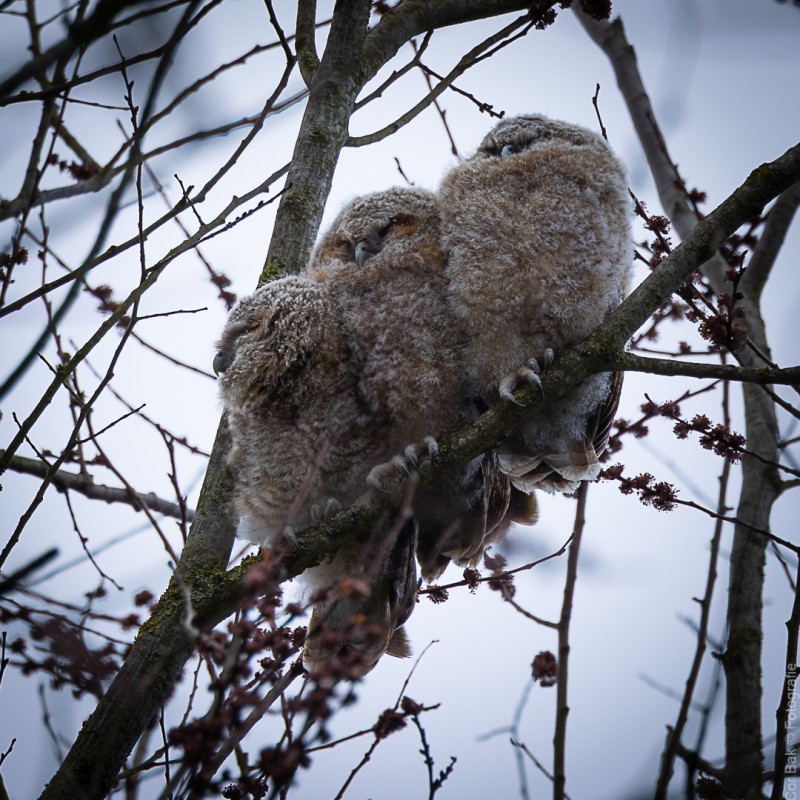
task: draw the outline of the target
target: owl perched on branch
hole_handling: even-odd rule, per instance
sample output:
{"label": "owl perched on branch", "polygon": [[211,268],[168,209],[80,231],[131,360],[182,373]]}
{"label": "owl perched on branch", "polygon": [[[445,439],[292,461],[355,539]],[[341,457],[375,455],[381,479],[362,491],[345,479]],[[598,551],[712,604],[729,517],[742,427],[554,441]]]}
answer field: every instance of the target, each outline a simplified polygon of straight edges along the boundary
{"label": "owl perched on branch", "polygon": [[[380,427],[366,411],[358,390],[358,374],[344,334],[339,306],[327,287],[301,275],[270,282],[234,307],[219,343],[214,366],[219,375],[221,395],[228,415],[232,440],[229,463],[235,479],[234,506],[239,517],[238,536],[269,547],[353,500],[365,490],[368,469],[391,453]],[[413,520],[397,528],[388,515],[377,524],[373,542],[343,547],[332,563],[307,571],[305,580],[317,589],[335,580],[348,579],[352,593],[342,595],[341,605],[333,604],[331,621],[324,624],[334,635],[347,624],[348,637],[333,647],[331,638],[312,638],[328,615],[313,615],[306,662],[314,669],[322,657],[338,651],[347,667],[346,677],[355,677],[369,670],[385,650],[401,655],[409,652],[402,626],[416,600],[416,565],[413,559],[397,564],[405,549],[414,547],[417,532]],[[359,599],[355,587],[359,581],[375,588],[367,602]],[[343,613],[352,606],[361,607],[363,619],[353,623]]]}
{"label": "owl perched on branch", "polygon": [[[502,120],[486,137],[474,155],[447,174],[437,195],[442,214],[443,242],[448,257],[449,307],[466,342],[464,359],[469,393],[479,402],[489,405],[499,395],[513,400],[512,393],[523,382],[539,382],[538,373],[558,353],[586,337],[619,304],[627,289],[632,261],[630,222],[632,213],[624,168],[601,137],[583,128],[534,114]],[[574,491],[581,480],[593,480],[599,472],[598,457],[604,448],[618,400],[621,375],[594,375],[563,399],[548,406],[502,446],[498,455],[500,467],[520,490]]]}
{"label": "owl perched on branch", "polygon": [[260,545],[272,544],[287,531],[307,527],[330,508],[351,502],[363,489],[363,457],[373,449],[367,419],[360,407],[356,389],[357,380],[336,311],[326,290],[304,276],[292,276],[266,284],[236,305],[222,334],[214,364],[231,430],[232,448],[228,461],[235,476],[235,508],[240,519],[237,535]]}
{"label": "owl perched on branch", "polygon": [[[221,374],[221,394],[229,416],[233,443],[230,462],[236,480],[235,503],[240,516],[239,535],[259,544],[271,544],[288,529],[300,529],[339,505],[346,505],[367,488],[367,480],[379,487],[384,476],[400,468],[410,471],[421,452],[435,450],[435,437],[454,429],[475,416],[474,408],[465,395],[458,337],[446,303],[445,263],[439,240],[438,210],[432,194],[418,191],[395,189],[357,199],[342,211],[318,245],[306,275],[286,278],[266,285],[236,306],[222,335],[215,366]],[[479,457],[439,489],[419,489],[400,512],[383,516],[367,540],[346,542],[332,560],[306,573],[311,586],[332,590],[317,593],[305,651],[306,664],[319,672],[335,661],[336,676],[357,677],[370,669],[384,652],[402,656],[410,651],[402,627],[413,608],[417,589],[415,549],[426,578],[440,573],[451,559],[475,564],[489,538],[497,536],[514,519],[535,519],[535,501],[512,502],[511,484],[496,468],[496,458]]]}
{"label": "owl perched on branch", "polygon": [[[445,262],[440,243],[439,213],[434,197],[426,191],[397,188],[357,198],[340,213],[318,244],[308,270],[309,276],[327,290],[337,310],[358,386],[358,396],[373,426],[382,436],[382,449],[376,447],[368,480],[379,488],[384,475],[400,468],[410,472],[421,453],[435,453],[435,438],[468,422],[476,413],[465,392],[460,339],[447,308]],[[326,639],[335,644],[344,622],[357,616],[380,622],[380,610],[388,607],[382,599],[375,608],[376,597],[408,598],[408,577],[414,569],[414,543],[424,577],[429,579],[443,571],[450,559],[473,565],[482,554],[486,541],[499,535],[515,519],[535,521],[535,502],[525,498],[508,514],[512,491],[509,480],[497,471],[495,459],[480,456],[436,489],[418,488],[410,499],[416,529],[413,543],[406,529],[388,538],[397,545],[381,559],[374,557],[375,548],[387,547],[380,534],[367,546],[343,548],[327,570],[328,575],[358,578],[372,590],[365,596],[352,591],[352,581],[345,592],[316,604],[305,657],[330,650],[316,644]],[[371,650],[368,638],[358,644],[377,660],[386,647],[377,625]],[[390,640],[388,652],[403,650],[398,637]],[[345,648],[355,646],[351,636]]]}
{"label": "owl perched on branch", "polygon": [[[470,421],[478,414],[467,392],[463,360],[464,341],[448,308],[445,254],[442,249],[439,209],[433,194],[419,189],[396,188],[356,199],[340,213],[318,245],[309,268],[309,275],[329,288],[343,314],[344,334],[358,375],[359,392],[375,424],[381,425],[391,461],[370,472],[373,483],[379,485],[381,475],[392,468],[409,468],[426,443],[435,451],[435,438]],[[481,456],[435,490],[418,489],[412,503],[420,527],[418,549],[424,577],[439,575],[450,559],[474,565],[482,554],[484,539],[504,523],[511,499],[511,484],[497,473],[495,458]],[[531,523],[535,518],[534,502],[515,498],[513,518]]]}

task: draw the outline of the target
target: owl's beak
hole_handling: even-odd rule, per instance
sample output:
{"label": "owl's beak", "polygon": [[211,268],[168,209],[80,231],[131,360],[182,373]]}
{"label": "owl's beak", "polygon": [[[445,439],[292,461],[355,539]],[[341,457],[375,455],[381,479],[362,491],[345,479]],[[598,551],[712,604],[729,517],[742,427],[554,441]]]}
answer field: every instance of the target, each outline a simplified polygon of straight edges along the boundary
{"label": "owl's beak", "polygon": [[226,361],[222,353],[223,352],[218,352],[215,356],[212,363],[212,367],[216,375],[219,376],[226,370],[227,366]]}
{"label": "owl's beak", "polygon": [[354,252],[354,257],[357,265],[362,266],[366,261],[373,254],[366,240],[362,240],[356,244]]}

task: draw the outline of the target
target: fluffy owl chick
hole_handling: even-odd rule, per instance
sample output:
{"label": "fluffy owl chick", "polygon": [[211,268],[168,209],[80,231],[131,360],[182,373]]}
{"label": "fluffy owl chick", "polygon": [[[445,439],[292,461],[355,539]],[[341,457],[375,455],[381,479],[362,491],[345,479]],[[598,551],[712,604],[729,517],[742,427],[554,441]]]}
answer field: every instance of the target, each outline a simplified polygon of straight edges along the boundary
{"label": "fluffy owl chick", "polygon": [[[220,377],[221,396],[228,414],[232,440],[229,462],[235,479],[234,505],[240,519],[237,535],[260,545],[272,545],[288,530],[306,527],[331,506],[347,505],[366,489],[366,477],[374,462],[391,454],[380,427],[364,409],[358,390],[357,374],[344,334],[339,307],[328,288],[301,275],[271,282],[240,302],[232,312],[220,340],[214,366]],[[399,656],[409,652],[402,626],[416,598],[416,566],[413,555],[415,529],[395,531],[392,517],[380,519],[368,541],[345,544],[332,562],[307,571],[303,580],[314,589],[333,584],[332,601],[323,600],[315,605],[305,652],[306,665],[318,670],[323,661],[331,662],[332,676],[353,678],[368,673],[386,649]],[[413,558],[404,557],[410,546]]]}
{"label": "fluffy owl chick", "polygon": [[[459,333],[447,308],[445,262],[440,243],[440,222],[436,200],[429,192],[398,188],[354,199],[338,216],[320,240],[307,274],[328,291],[340,316],[350,358],[357,377],[359,398],[370,417],[370,426],[380,433],[382,447],[375,447],[371,482],[379,487],[382,477],[398,468],[411,469],[421,450],[435,449],[435,438],[460,426],[476,414],[465,392]],[[414,519],[404,522],[398,534],[396,518],[388,517],[368,541],[341,550],[332,563],[315,571],[314,581],[334,588],[314,605],[304,659],[318,671],[332,662],[352,676],[372,667],[383,652],[401,656],[410,652],[402,625],[413,609],[416,595],[415,544],[425,578],[440,574],[450,559],[473,565],[482,553],[486,537],[498,530],[509,504],[510,482],[493,467],[494,482],[483,456],[435,490],[418,489],[413,499]]]}
{"label": "fluffy owl chick", "polygon": [[[345,334],[358,374],[360,394],[393,453],[405,451],[413,462],[423,440],[429,442],[474,418],[476,412],[467,392],[462,356],[465,342],[447,304],[447,267],[441,244],[441,224],[436,198],[426,190],[395,188],[357,198],[340,213],[320,242],[309,267],[310,276],[330,288],[343,312]],[[479,457],[436,490],[418,490],[413,506],[419,526],[418,549],[424,577],[429,579],[439,574],[450,559],[473,566],[482,555],[484,539],[499,525],[509,501],[511,487],[495,476],[496,460]],[[378,467],[371,475],[378,484],[382,473],[392,469],[391,464]],[[525,520],[532,521],[536,514],[529,512]]]}
{"label": "fluffy owl chick", "polygon": [[[622,299],[628,286],[632,256],[630,225],[631,209],[624,169],[603,139],[586,129],[537,115],[525,115],[501,121],[486,137],[474,155],[447,174],[438,195],[442,218],[444,245],[448,253],[449,305],[467,342],[464,360],[470,394],[488,404],[500,393],[507,395],[520,380],[534,380],[540,363],[586,337]],[[592,377],[562,400],[550,405],[502,446],[498,463],[520,490],[574,491],[580,480],[593,480],[599,471],[598,456],[603,450],[619,395],[619,378],[605,374]]]}
{"label": "fluffy owl chick", "polygon": [[362,452],[371,450],[370,435],[358,403],[355,379],[341,327],[324,288],[304,277],[294,276],[271,282],[240,301],[231,314],[219,342],[215,363],[223,402],[228,415],[233,443],[229,461],[235,480],[235,507],[240,519],[237,535],[260,545],[272,544],[288,529],[304,528],[330,505],[350,503],[363,489],[363,476],[358,473]]}

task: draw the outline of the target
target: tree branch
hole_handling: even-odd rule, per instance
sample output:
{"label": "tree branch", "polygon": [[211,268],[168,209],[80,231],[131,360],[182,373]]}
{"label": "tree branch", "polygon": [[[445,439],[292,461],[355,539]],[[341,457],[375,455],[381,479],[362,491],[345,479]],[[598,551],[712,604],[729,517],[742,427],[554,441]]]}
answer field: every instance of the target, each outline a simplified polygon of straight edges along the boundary
{"label": "tree branch", "polygon": [[797,209],[800,204],[800,182],[785,191],[777,200],[771,209],[759,241],[748,263],[739,288],[755,300],[760,299],[761,292],[784,241]]}
{"label": "tree branch", "polygon": [[[95,483],[91,475],[74,473],[59,469],[50,476],[50,482],[58,491],[74,491],[91,499],[97,499],[109,503],[123,503],[141,511],[141,503],[152,510],[170,517],[181,519],[183,515],[179,505],[159,497],[153,493],[138,493],[134,496],[128,490]],[[47,477],[49,465],[36,459],[15,455],[10,459],[9,467],[12,471],[42,478]],[[195,511],[187,510],[187,519],[193,519]],[[0,450],[0,457],[6,451]]]}
{"label": "tree branch", "polygon": [[611,365],[614,369],[647,373],[668,376],[684,376],[702,379],[718,379],[759,384],[780,384],[793,385],[800,382],[800,366],[779,369],[739,367],[725,364],[711,364],[673,360],[641,357],[629,352],[621,352]]}
{"label": "tree branch", "polygon": [[568,669],[570,648],[569,641],[569,631],[576,580],[580,545],[585,522],[585,514],[588,483],[582,482],[577,493],[577,503],[572,541],[570,545],[561,613],[557,627],[558,635],[558,659],[556,688],[557,692],[555,729],[553,742],[554,746],[553,776],[554,800],[565,800],[566,765],[566,729],[569,710],[568,701]]}

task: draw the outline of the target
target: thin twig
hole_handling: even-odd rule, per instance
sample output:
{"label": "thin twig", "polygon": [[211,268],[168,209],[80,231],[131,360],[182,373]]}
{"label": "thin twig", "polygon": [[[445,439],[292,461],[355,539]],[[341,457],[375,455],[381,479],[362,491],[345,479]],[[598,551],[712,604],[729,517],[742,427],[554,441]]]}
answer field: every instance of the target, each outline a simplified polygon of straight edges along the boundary
{"label": "thin twig", "polygon": [[566,729],[569,710],[567,699],[569,652],[570,652],[569,631],[577,573],[579,550],[585,522],[586,499],[588,492],[588,483],[583,481],[578,489],[576,511],[572,539],[569,550],[563,601],[558,628],[558,662],[556,684],[557,689],[555,729],[553,743],[554,747],[553,774],[553,800],[565,800],[566,760]]}

